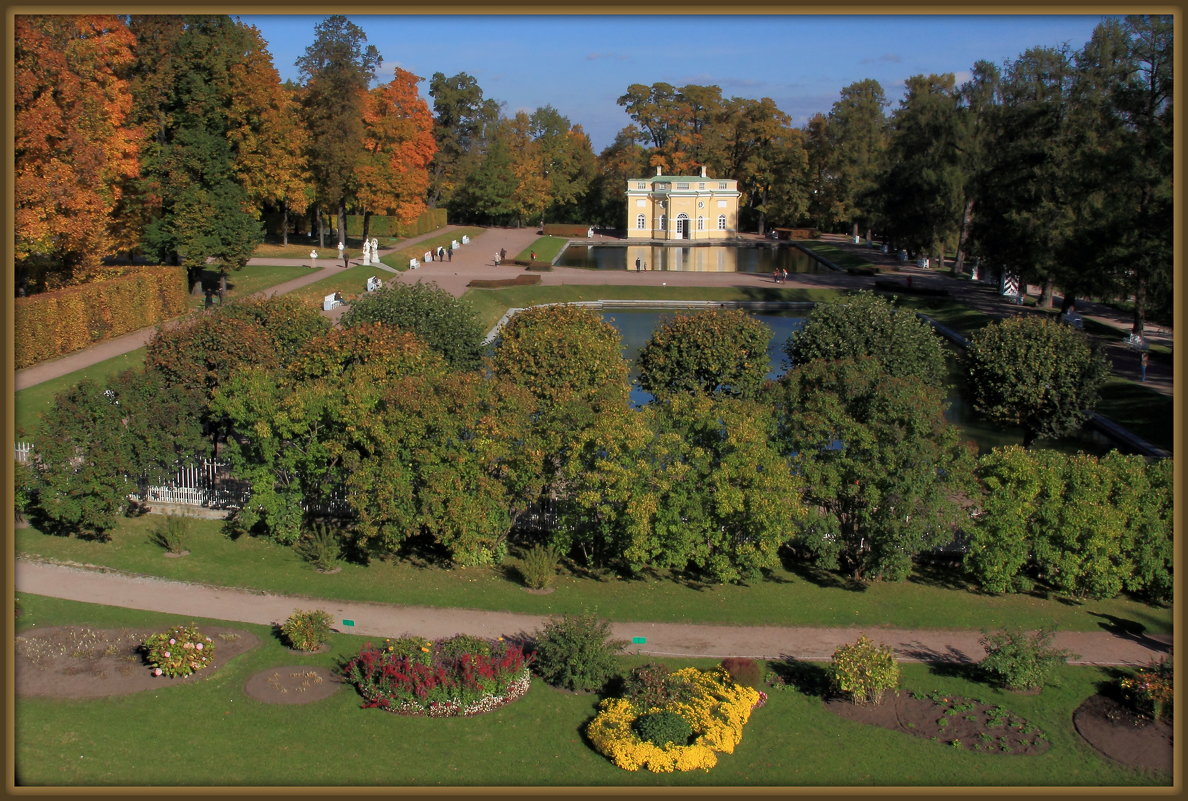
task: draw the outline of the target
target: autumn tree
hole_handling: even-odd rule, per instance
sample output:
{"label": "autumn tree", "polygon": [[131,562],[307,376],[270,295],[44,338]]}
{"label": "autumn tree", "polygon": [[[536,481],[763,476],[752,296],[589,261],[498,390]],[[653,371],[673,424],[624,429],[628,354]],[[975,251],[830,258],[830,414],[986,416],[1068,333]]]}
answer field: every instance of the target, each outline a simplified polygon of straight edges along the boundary
{"label": "autumn tree", "polygon": [[815,360],[794,368],[770,388],[768,399],[777,416],[776,442],[805,486],[804,502],[810,511],[797,542],[797,550],[820,568],[842,570],[856,580],[902,580],[909,575],[917,556],[952,541],[956,528],[967,519],[958,500],[971,484],[973,445],[961,442],[958,430],[945,420],[942,399],[934,389],[915,378],[890,376],[873,357],[835,361]]}
{"label": "autumn tree", "polygon": [[16,15],[14,33],[14,210],[15,256],[19,287],[33,291],[87,278],[103,259],[130,245],[115,215],[132,179],[137,176],[141,132],[131,123],[132,97],[128,74],[133,61],[134,37],[122,20],[112,15]]}
{"label": "autumn tree", "polygon": [[376,212],[393,216],[408,223],[425,210],[430,178],[428,168],[436,151],[432,130],[432,118],[428,106],[416,91],[419,77],[398,67],[391,81],[368,91],[364,106],[363,154],[355,169],[356,203],[364,212],[363,237],[367,239],[371,214]]}
{"label": "autumn tree", "polygon": [[638,143],[639,131],[633,126],[628,126],[617,133],[614,141],[597,156],[598,172],[592,183],[584,204],[589,221],[594,224],[612,227],[621,227],[625,218],[625,189],[628,180],[646,176],[649,172],[646,150]]}
{"label": "autumn tree", "polygon": [[548,204],[543,216],[551,221],[582,222],[577,216],[580,202],[589,190],[596,171],[596,160],[588,137],[580,125],[575,125],[551,106],[546,105],[535,110],[529,117],[530,130],[533,141],[539,150],[541,167],[547,183]]}
{"label": "autumn tree", "polygon": [[299,107],[295,94],[282,83],[260,32],[254,26],[242,26],[246,46],[244,57],[230,66],[226,113],[228,118],[227,137],[233,148],[233,172],[246,194],[248,203],[257,209],[265,204],[281,208],[284,216],[282,232],[287,244],[288,216],[290,211],[301,214],[308,206],[307,188],[311,180],[307,159],[307,131],[299,119]]}
{"label": "autumn tree", "polygon": [[[339,236],[346,236],[346,207],[356,191],[355,171],[364,154],[364,108],[368,88],[381,61],[378,50],[367,42],[365,32],[342,15],[330,15],[315,26],[315,40],[297,61],[304,90],[302,94],[302,116],[310,135],[308,155],[318,202],[324,210],[337,215]],[[325,247],[325,230],[319,229],[319,246]]]}
{"label": "autumn tree", "polygon": [[677,315],[661,322],[639,353],[639,387],[659,398],[667,398],[675,394],[692,393],[754,399],[761,389],[767,373],[767,348],[772,336],[771,330],[754,316],[741,309],[724,309]]}

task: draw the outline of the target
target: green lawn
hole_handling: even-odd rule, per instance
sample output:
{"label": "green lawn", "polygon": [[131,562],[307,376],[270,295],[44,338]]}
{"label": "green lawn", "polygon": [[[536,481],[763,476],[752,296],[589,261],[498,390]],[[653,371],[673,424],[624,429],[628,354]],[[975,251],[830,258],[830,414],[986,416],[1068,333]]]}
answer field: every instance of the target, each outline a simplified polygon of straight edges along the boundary
{"label": "green lawn", "polygon": [[345,270],[332,272],[327,277],[289,293],[288,296],[300,303],[313,305],[321,309],[324,296],[338,291],[344,300],[348,301],[366,292],[366,282],[369,277],[375,275],[383,279],[391,275],[387,272],[372,265],[357,265]]}
{"label": "green lawn", "polygon": [[[228,626],[253,632],[262,643],[196,683],[174,686],[163,678],[159,689],[95,700],[17,699],[14,717],[15,778],[17,786],[427,786],[616,786],[637,788],[740,786],[823,787],[920,785],[999,786],[1134,786],[1170,783],[1170,778],[1145,775],[1108,762],[1080,739],[1071,723],[1072,712],[1107,676],[1098,668],[1067,667],[1059,672],[1060,685],[1033,696],[1009,694],[917,665],[904,666],[903,687],[909,691],[941,691],[1000,704],[1040,728],[1051,741],[1050,751],[1038,756],[1000,756],[962,751],[943,744],[841,719],[829,712],[818,698],[790,689],[770,690],[768,704],[754,713],[734,754],[721,754],[713,771],[665,774],[621,771],[589,747],[581,733],[596,711],[597,696],[555,691],[536,678],[527,696],[493,713],[468,718],[418,719],[360,707],[360,697],[347,685],[328,698],[311,704],[265,705],[242,691],[246,680],[259,671],[302,665],[330,666],[356,652],[366,638],[336,633],[328,653],[310,655],[291,653],[263,626],[197,619],[196,624]],[[164,627],[191,619],[21,595],[18,626]],[[663,660],[669,667],[712,666],[712,660]],[[624,658],[619,667],[625,671],[643,659]]]}
{"label": "green lawn", "polygon": [[692,585],[662,577],[628,580],[567,574],[559,577],[553,594],[536,595],[523,592],[512,559],[506,566],[450,569],[379,560],[368,566],[346,563],[338,574],[318,574],[291,549],[261,538],[242,536],[234,540],[222,533],[220,521],[196,520],[186,546],[192,553],[183,559],[165,558],[163,549],[149,541],[162,516],[122,519],[108,543],[45,535],[28,527],[15,531],[15,552],[56,561],[100,565],[132,573],[318,598],[496,610],[535,614],[557,614],[592,609],[614,620],[818,626],[878,626],[976,629],[1013,625],[1036,627],[1052,623],[1064,630],[1096,631],[1105,614],[1133,621],[1153,632],[1171,631],[1171,608],[1155,608],[1124,598],[1084,602],[1033,595],[988,596],[968,591],[964,582],[940,571],[918,573],[910,581],[855,587],[825,572],[777,570],[768,579],[745,585]]}
{"label": "green lawn", "polygon": [[[227,276],[227,301],[239,299],[309,274],[312,268],[299,265],[249,265],[238,271],[230,271]],[[218,287],[218,272],[206,269],[203,274],[203,282],[205,286]],[[200,297],[192,299],[198,307],[202,307],[205,299]],[[319,272],[325,269],[319,267]]]}
{"label": "green lawn", "polygon": [[566,237],[548,236],[542,236],[514,257],[517,260],[528,260],[535,251],[537,262],[552,262],[561,252],[569,241]]}

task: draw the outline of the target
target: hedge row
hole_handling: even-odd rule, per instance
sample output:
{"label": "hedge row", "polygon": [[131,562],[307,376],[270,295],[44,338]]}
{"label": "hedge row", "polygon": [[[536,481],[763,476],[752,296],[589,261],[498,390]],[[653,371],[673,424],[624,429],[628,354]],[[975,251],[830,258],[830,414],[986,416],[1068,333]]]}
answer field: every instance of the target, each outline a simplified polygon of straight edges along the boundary
{"label": "hedge row", "polygon": [[[368,237],[389,237],[406,238],[420,235],[440,229],[447,224],[447,210],[443,208],[426,209],[416,220],[409,223],[402,223],[394,217],[374,215],[370,218]],[[364,215],[347,215],[347,236],[362,237]]]}
{"label": "hedge row", "polygon": [[186,274],[181,267],[153,266],[147,267],[114,268],[105,271],[109,278],[14,300],[15,365],[18,369],[74,352],[100,341],[122,335],[178,316],[188,309]]}
{"label": "hedge row", "polygon": [[566,237],[578,237],[585,238],[590,230],[590,226],[586,225],[560,224],[546,224],[543,228],[543,235]]}

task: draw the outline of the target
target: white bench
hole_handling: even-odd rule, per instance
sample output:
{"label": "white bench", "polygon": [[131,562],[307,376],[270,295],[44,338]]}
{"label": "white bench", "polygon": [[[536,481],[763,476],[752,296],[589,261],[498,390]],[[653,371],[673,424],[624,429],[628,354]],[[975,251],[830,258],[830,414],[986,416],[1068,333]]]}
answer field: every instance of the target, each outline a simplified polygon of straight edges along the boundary
{"label": "white bench", "polygon": [[344,305],[343,301],[339,300],[336,296],[337,292],[332,294],[325,296],[323,300],[323,311],[328,311],[340,305]]}

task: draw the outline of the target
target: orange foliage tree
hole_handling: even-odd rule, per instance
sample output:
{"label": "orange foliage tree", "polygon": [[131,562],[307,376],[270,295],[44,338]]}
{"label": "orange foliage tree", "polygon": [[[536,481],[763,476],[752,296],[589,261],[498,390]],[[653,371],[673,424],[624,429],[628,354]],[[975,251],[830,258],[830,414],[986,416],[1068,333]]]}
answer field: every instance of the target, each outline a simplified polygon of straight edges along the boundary
{"label": "orange foliage tree", "polygon": [[18,15],[15,20],[14,118],[15,172],[15,257],[24,275],[42,288],[84,280],[121,246],[113,234],[113,215],[127,183],[137,175],[140,132],[126,123],[133,103],[126,74],[133,60],[134,37],[119,17],[112,15]]}
{"label": "orange foliage tree", "polygon": [[391,81],[367,92],[363,106],[364,152],[355,170],[356,202],[364,212],[363,237],[367,237],[371,213],[378,212],[395,216],[402,222],[410,222],[425,210],[429,181],[429,166],[438,150],[433,134],[433,117],[426,102],[418,94],[417,83],[421,78],[398,67]]}

